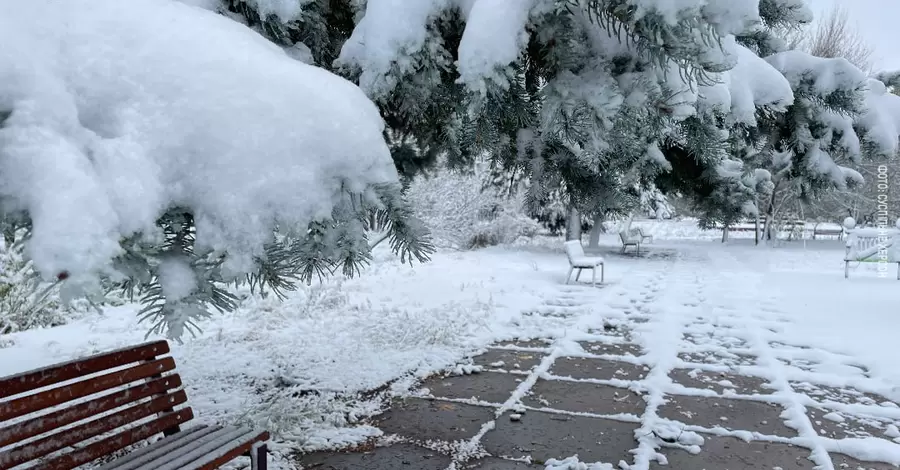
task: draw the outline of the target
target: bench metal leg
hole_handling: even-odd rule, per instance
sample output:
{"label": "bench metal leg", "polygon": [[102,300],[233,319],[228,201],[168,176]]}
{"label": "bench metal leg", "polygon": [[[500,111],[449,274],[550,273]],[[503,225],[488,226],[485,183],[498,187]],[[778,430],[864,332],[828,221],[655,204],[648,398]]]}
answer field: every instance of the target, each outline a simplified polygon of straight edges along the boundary
{"label": "bench metal leg", "polygon": [[569,284],[571,277],[572,273],[574,269],[574,267],[570,267],[570,268],[567,275],[566,282],[564,283]]}
{"label": "bench metal leg", "polygon": [[[601,284],[604,283],[605,271],[605,264],[601,264],[600,266],[601,270]],[[898,269],[900,269],[899,267]],[[898,275],[900,275],[899,273]]]}
{"label": "bench metal leg", "polygon": [[849,261],[845,261],[845,279],[848,279],[849,277]]}
{"label": "bench metal leg", "polygon": [[264,443],[257,443],[252,447],[250,452],[251,466],[251,470],[267,470],[267,445]]}
{"label": "bench metal leg", "polygon": [[578,268],[578,271],[576,275],[575,281],[576,283],[579,281],[580,277],[581,273],[582,275],[583,268]]}
{"label": "bench metal leg", "polygon": [[596,285],[596,265],[593,269],[592,267],[592,287]]}

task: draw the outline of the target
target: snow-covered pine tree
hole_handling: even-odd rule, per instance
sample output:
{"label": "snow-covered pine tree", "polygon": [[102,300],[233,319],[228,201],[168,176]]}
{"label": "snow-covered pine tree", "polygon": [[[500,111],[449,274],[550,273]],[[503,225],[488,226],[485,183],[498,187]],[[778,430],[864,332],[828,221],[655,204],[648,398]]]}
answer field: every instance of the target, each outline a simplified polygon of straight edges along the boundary
{"label": "snow-covered pine tree", "polygon": [[[396,161],[410,161],[445,152],[451,161],[465,162],[486,153],[495,158],[498,168],[529,176],[530,199],[535,206],[549,203],[549,195],[560,195],[573,221],[617,207],[634,208],[640,197],[629,197],[630,188],[651,186],[691,196],[719,223],[730,223],[756,210],[757,188],[771,188],[762,161],[771,157],[769,122],[783,118],[794,97],[789,83],[761,58],[785,50],[779,32],[811,21],[811,13],[803,0],[690,1],[673,4],[649,0],[532,0],[500,5],[494,0],[424,0],[399,7],[388,0],[333,0],[325,3],[353,12],[354,27],[335,64],[353,76],[382,109],[402,151],[394,151]],[[282,2],[245,1],[259,10],[262,5]],[[341,25],[339,37],[347,36],[347,22]]]}
{"label": "snow-covered pine tree", "polygon": [[173,2],[97,0],[75,0],[61,4],[47,0],[2,5],[7,14],[0,16],[0,39],[6,46],[0,57],[0,227],[6,235],[22,228],[28,232],[27,253],[44,277],[65,282],[67,291],[95,286],[99,278],[114,277],[146,304],[141,314],[153,324],[152,330],[178,338],[212,310],[234,309],[237,300],[225,285],[233,281],[269,288],[280,294],[301,282],[338,271],[354,276],[371,257],[365,230],[373,211],[387,228],[391,247],[404,260],[427,260],[433,249],[426,230],[403,197],[377,108],[351,83],[318,68],[287,60],[282,51],[249,29],[219,15]]}
{"label": "snow-covered pine tree", "polygon": [[[888,93],[883,83],[866,77],[864,73],[844,59],[814,57],[800,51],[785,51],[766,57],[766,61],[781,72],[790,83],[795,99],[784,113],[771,113],[760,119],[758,136],[759,151],[751,160],[753,167],[767,169],[772,174],[772,187],[765,196],[761,208],[769,221],[777,219],[784,208],[780,201],[802,201],[820,197],[824,192],[856,187],[864,182],[863,176],[851,167],[860,165],[861,160],[875,157],[896,158],[900,131],[900,102],[897,97]],[[771,237],[771,229],[767,227],[767,236]]]}
{"label": "snow-covered pine tree", "polygon": [[[540,205],[550,193],[563,189],[572,222],[580,226],[580,215],[632,209],[639,203],[639,193],[630,193],[633,187],[651,184],[653,177],[671,166],[660,149],[671,141],[689,142],[695,152],[692,157],[716,161],[722,158],[722,135],[707,126],[701,132],[714,138],[704,140],[688,137],[694,129],[707,125],[702,121],[690,122],[696,99],[695,87],[710,73],[728,69],[732,64],[719,45],[723,31],[749,21],[739,8],[735,15],[691,5],[681,10],[661,9],[650,2],[632,9],[619,2],[574,1],[525,3],[504,11],[491,8],[491,1],[478,1],[465,15],[467,22],[460,47],[458,67],[473,104],[470,110],[473,134],[460,139],[465,143],[474,142],[511,168],[524,168],[530,173],[531,200]],[[493,42],[484,41],[488,30]]]}
{"label": "snow-covered pine tree", "polygon": [[[730,224],[747,214],[762,210],[770,221],[781,215],[782,202],[819,195],[824,191],[858,183],[863,178],[848,166],[859,162],[860,157],[876,155],[889,156],[896,152],[898,108],[880,84],[866,79],[865,75],[844,60],[815,58],[798,51],[786,51],[780,32],[797,28],[811,20],[811,13],[801,0],[766,0],[759,4],[760,22],[735,36],[739,46],[738,62],[733,70],[718,77],[719,88],[727,85],[731,100],[731,109],[717,102],[715,89],[701,89],[701,108],[711,108],[713,119],[724,124],[722,130],[727,131],[728,157],[715,167],[713,177],[698,185],[686,181],[699,174],[710,175],[709,168],[701,165],[679,178],[687,184],[687,189],[675,184],[676,188],[688,193],[693,189],[698,208],[706,215],[700,223]],[[669,147],[666,153],[670,160],[680,152]],[[679,164],[671,174],[663,177],[678,179]],[[710,112],[700,112],[698,119],[710,119]]]}

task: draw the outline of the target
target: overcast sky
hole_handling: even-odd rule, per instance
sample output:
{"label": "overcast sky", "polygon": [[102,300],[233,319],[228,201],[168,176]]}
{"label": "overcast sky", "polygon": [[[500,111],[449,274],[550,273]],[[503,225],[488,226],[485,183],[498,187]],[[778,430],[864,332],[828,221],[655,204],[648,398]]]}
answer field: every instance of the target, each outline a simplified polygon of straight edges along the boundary
{"label": "overcast sky", "polygon": [[858,25],[860,32],[874,46],[874,53],[873,57],[876,70],[900,70],[900,0],[807,0],[815,15],[819,17],[828,12],[837,4],[849,11],[851,24]]}

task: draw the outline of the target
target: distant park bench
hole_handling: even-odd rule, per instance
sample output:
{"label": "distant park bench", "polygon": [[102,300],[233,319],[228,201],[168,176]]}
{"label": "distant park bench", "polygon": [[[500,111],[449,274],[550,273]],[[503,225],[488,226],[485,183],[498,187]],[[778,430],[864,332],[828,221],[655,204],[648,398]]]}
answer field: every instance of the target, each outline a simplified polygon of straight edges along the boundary
{"label": "distant park bench", "polygon": [[[804,221],[800,220],[781,221],[777,220],[773,223],[778,232],[788,232],[788,240],[794,239],[796,234],[802,237],[806,225]],[[724,227],[723,240],[727,239],[727,232],[755,232],[757,229],[756,221],[749,221]],[[758,228],[761,236],[766,226],[766,220],[764,217],[759,220]]]}
{"label": "distant park bench", "polygon": [[[243,455],[249,455],[253,470],[266,470],[268,432],[243,427],[197,426],[182,430],[181,426],[193,418],[192,408],[184,406],[187,398],[172,357],[161,357],[170,351],[167,341],[155,341],[1,378],[0,383],[0,450],[0,469],[5,470],[28,464],[31,469],[68,470],[97,461],[107,463],[98,470],[213,470]],[[165,437],[153,443],[121,455],[123,450],[161,434]]]}
{"label": "distant park bench", "polygon": [[814,241],[817,236],[837,236],[838,240],[842,240],[843,236],[845,232],[843,228],[838,225],[834,224],[827,224],[817,223],[814,225],[812,237]]}
{"label": "distant park bench", "polygon": [[640,247],[644,239],[644,235],[633,229],[626,232],[625,230],[620,231],[619,234],[620,240],[622,244],[622,252],[624,253],[629,245],[635,248],[637,254],[640,254]]}

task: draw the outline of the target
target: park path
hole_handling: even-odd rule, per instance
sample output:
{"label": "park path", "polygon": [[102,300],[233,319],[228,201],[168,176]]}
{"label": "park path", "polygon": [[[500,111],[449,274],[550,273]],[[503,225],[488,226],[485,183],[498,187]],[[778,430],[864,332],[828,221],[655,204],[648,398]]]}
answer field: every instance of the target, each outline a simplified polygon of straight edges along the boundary
{"label": "park path", "polygon": [[[731,470],[770,469],[897,469],[886,462],[900,462],[899,441],[900,407],[881,394],[884,385],[869,377],[866,367],[849,356],[795,344],[783,332],[792,315],[784,307],[785,290],[770,289],[761,270],[746,267],[726,250],[657,250],[656,256],[633,260],[639,268],[628,271],[627,280],[597,288],[562,284],[529,314],[537,318],[566,319],[564,335],[500,343],[474,357],[451,375],[431,377],[405,395],[394,397],[385,412],[372,420],[386,435],[369,445],[346,452],[314,453],[298,457],[302,467],[320,470],[370,469],[465,470],[545,469],[555,459],[566,462],[548,468]],[[580,462],[598,464],[580,467],[574,464],[576,453]]]}

